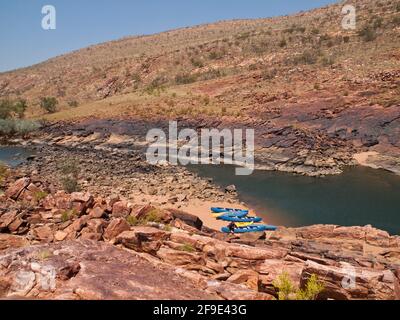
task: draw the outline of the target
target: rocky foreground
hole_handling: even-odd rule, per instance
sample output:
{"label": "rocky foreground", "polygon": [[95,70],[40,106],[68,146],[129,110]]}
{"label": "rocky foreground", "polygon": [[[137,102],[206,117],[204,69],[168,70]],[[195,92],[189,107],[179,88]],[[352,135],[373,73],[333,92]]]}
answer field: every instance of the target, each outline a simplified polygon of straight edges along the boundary
{"label": "rocky foreground", "polygon": [[277,232],[245,235],[240,237],[225,235],[205,227],[200,219],[190,214],[173,209],[158,209],[150,205],[136,204],[121,196],[95,197],[86,191],[68,194],[62,191],[52,192],[50,186],[36,178],[16,176],[12,174],[2,182],[2,188],[5,192],[0,196],[0,298],[69,299],[245,299],[269,300],[278,298],[278,290],[272,282],[285,271],[296,286],[301,287],[314,273],[324,284],[324,290],[317,299],[400,299],[400,238],[370,227],[342,227],[330,225],[321,225],[295,229],[280,228]]}

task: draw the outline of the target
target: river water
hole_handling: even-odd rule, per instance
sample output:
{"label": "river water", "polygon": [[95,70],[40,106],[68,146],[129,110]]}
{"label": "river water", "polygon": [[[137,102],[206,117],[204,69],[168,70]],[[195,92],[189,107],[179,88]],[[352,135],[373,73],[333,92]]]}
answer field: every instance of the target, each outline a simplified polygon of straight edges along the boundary
{"label": "river water", "polygon": [[[370,224],[393,234],[400,234],[400,177],[386,171],[360,167],[347,168],[342,175],[320,178],[314,178],[279,172],[256,171],[250,176],[236,176],[233,166],[224,165],[218,166],[211,165],[207,166],[202,165],[187,167],[192,171],[203,177],[213,178],[214,182],[222,187],[232,184],[236,185],[240,198],[256,211],[268,224],[291,227],[296,227],[317,224],[333,224],[347,226],[361,226]],[[0,161],[4,162],[11,166],[15,166],[21,163],[31,154],[31,150],[21,147],[0,147]]]}
{"label": "river water", "polygon": [[0,162],[2,162],[10,166],[16,166],[26,160],[26,158],[33,154],[32,153],[29,149],[23,147],[9,146],[0,146]]}
{"label": "river water", "polygon": [[400,234],[400,177],[385,171],[361,167],[349,167],[341,175],[322,178],[314,178],[278,172],[256,171],[252,176],[235,176],[233,166],[190,166],[191,170],[204,177],[213,178],[214,182],[223,187],[234,183],[238,190],[240,198],[256,211],[269,224],[291,227],[297,227],[315,224],[331,224],[347,226],[362,226],[370,224],[393,234]]}

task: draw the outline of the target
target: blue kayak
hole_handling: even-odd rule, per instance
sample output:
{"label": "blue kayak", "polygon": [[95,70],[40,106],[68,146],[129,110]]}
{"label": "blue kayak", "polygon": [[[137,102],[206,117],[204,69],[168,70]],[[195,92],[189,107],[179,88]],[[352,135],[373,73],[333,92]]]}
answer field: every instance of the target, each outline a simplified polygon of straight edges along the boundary
{"label": "blue kayak", "polygon": [[[273,231],[277,230],[277,227],[276,226],[266,225],[251,225],[249,226],[240,228],[236,228],[234,229],[234,233],[239,233],[237,234],[244,233],[256,232],[269,231]],[[222,232],[227,233],[231,233],[231,232],[228,227],[223,227],[221,230]]]}
{"label": "blue kayak", "polygon": [[262,221],[262,218],[258,217],[242,217],[227,215],[223,215],[219,217],[216,219],[220,220],[232,222],[240,222],[244,223],[249,222],[257,223]]}
{"label": "blue kayak", "polygon": [[211,210],[214,213],[226,213],[224,212],[231,214],[231,213],[244,212],[248,214],[249,212],[248,210],[236,209],[230,208],[226,208],[212,207]]}

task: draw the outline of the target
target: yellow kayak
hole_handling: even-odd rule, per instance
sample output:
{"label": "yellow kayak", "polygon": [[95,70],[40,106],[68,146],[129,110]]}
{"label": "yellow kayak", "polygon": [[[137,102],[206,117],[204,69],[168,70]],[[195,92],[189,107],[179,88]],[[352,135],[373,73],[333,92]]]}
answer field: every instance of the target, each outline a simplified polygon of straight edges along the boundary
{"label": "yellow kayak", "polygon": [[235,225],[240,228],[246,227],[254,224],[254,222],[236,222]]}

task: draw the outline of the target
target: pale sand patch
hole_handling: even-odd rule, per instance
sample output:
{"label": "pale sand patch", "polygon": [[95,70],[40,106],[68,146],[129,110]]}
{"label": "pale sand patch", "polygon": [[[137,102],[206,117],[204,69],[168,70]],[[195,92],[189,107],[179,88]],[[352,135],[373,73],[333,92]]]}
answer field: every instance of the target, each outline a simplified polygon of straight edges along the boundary
{"label": "pale sand patch", "polygon": [[379,154],[378,152],[370,151],[368,152],[364,152],[356,154],[353,155],[353,157],[357,162],[358,164],[362,166],[366,166],[370,167],[373,165],[367,162],[369,157],[380,155]]}
{"label": "pale sand patch", "polygon": [[112,133],[109,138],[105,143],[106,144],[118,144],[130,141],[132,140],[132,137],[125,135],[121,135],[113,133]]}
{"label": "pale sand patch", "polygon": [[221,228],[228,225],[230,222],[225,222],[217,219],[213,217],[211,211],[211,207],[222,207],[248,210],[250,209],[240,204],[224,203],[223,202],[219,203],[208,202],[206,201],[195,200],[187,203],[182,204],[181,210],[190,213],[199,217],[203,221],[204,225],[215,230],[220,231]]}
{"label": "pale sand patch", "polygon": [[177,209],[199,217],[203,222],[204,225],[209,228],[220,231],[221,228],[228,225],[230,223],[218,220],[212,216],[211,207],[221,207],[242,209],[246,210],[250,210],[249,215],[256,215],[250,209],[238,203],[218,202],[219,203],[214,202],[198,200],[192,200],[188,202],[180,202],[173,204],[169,203],[163,204],[161,203],[168,202],[168,197],[162,196],[154,196],[139,194],[132,194],[134,201],[132,202],[136,203],[140,202],[144,204],[149,203],[161,208],[166,209],[168,208]]}

